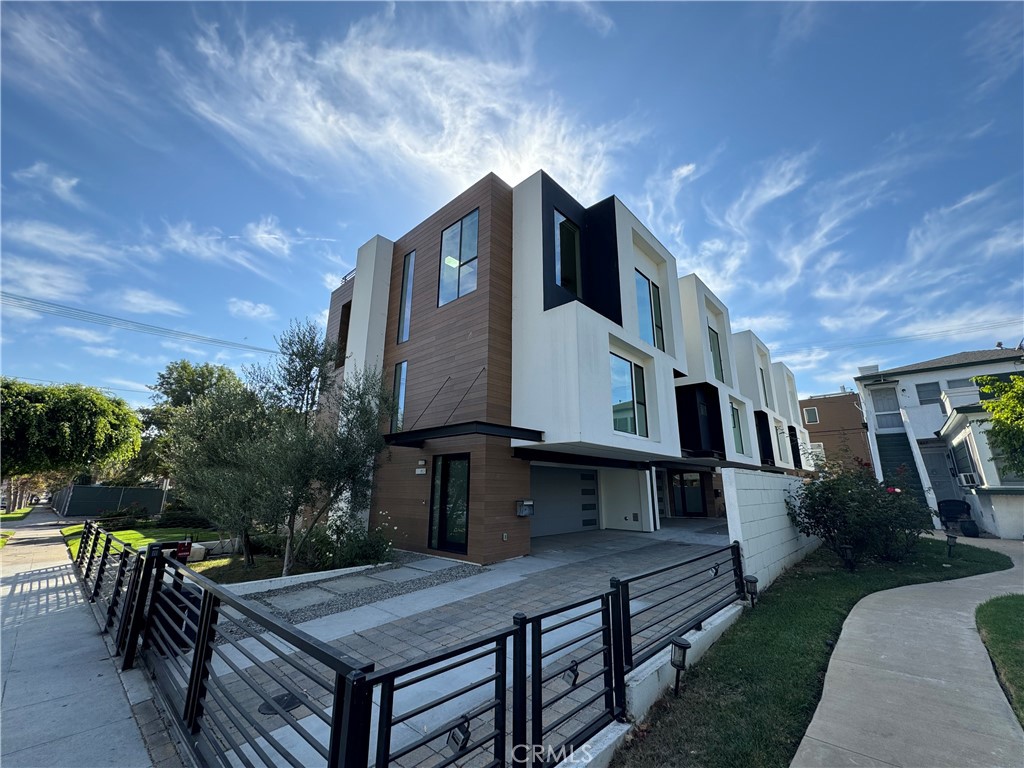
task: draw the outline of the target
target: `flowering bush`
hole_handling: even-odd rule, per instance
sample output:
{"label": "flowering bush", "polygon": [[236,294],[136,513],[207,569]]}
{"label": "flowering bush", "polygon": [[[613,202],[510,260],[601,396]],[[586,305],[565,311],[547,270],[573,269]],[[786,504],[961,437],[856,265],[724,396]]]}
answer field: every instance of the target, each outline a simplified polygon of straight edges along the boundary
{"label": "flowering bush", "polygon": [[826,462],[819,469],[819,478],[802,486],[787,501],[789,516],[802,534],[819,537],[825,546],[838,555],[852,568],[859,562],[869,558],[888,561],[900,561],[912,551],[921,534],[930,531],[932,523],[929,512],[909,493],[903,493],[897,481],[878,482],[868,466],[861,464],[852,470],[836,463]]}

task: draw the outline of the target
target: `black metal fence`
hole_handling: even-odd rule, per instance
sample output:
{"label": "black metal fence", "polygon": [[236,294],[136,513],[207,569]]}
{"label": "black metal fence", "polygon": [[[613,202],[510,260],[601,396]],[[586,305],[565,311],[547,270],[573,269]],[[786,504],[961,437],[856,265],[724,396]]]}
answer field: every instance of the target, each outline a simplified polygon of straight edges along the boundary
{"label": "black metal fence", "polygon": [[626,716],[625,675],[669,645],[672,637],[695,628],[744,594],[742,563],[738,543],[651,572],[612,581],[606,592],[531,616],[516,614],[508,627],[405,664],[381,670],[346,655],[187,568],[173,556],[174,542],[151,544],[141,553],[88,522],[74,563],[87,596],[105,608],[105,630],[113,630],[123,669],[140,661],[148,669],[183,738],[200,764],[212,766],[343,766],[347,768],[425,766],[551,766],[563,761],[605,726]]}

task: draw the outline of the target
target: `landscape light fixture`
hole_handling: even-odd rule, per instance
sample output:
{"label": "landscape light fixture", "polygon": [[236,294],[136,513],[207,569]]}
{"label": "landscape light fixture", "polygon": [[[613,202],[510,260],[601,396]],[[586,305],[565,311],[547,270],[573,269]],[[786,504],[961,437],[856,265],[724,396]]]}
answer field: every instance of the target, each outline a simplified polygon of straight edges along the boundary
{"label": "landscape light fixture", "polygon": [[671,664],[675,671],[675,683],[674,694],[678,698],[680,685],[680,676],[685,671],[686,665],[686,658],[688,650],[692,647],[690,642],[680,635],[674,636],[671,640]]}
{"label": "landscape light fixture", "polygon": [[959,537],[955,534],[947,532],[946,536],[947,550],[947,557],[952,558],[954,548]]}
{"label": "landscape light fixture", "polygon": [[750,601],[751,608],[755,607],[758,595],[758,579],[756,576],[746,575],[744,579],[746,595]]}
{"label": "landscape light fixture", "polygon": [[841,555],[845,565],[852,571],[854,566],[853,548],[851,544],[840,545]]}

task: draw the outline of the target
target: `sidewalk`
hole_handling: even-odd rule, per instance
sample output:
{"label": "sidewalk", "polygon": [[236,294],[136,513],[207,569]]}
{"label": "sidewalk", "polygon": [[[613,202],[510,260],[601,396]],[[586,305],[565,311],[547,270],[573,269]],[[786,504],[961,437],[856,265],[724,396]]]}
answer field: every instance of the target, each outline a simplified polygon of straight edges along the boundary
{"label": "sidewalk", "polygon": [[998,595],[1024,592],[1024,542],[976,539],[969,543],[1002,552],[1014,558],[1014,569],[952,581],[909,586],[872,594],[859,602],[847,618],[831,658],[820,703],[790,768],[821,768],[825,766],[861,766],[1018,768],[1024,764],[1024,732],[1016,719],[997,680],[975,624],[975,609],[980,603]]}
{"label": "sidewalk", "polygon": [[90,768],[102,766],[180,768],[181,764],[168,737],[141,671],[134,670],[121,677],[72,569],[59,529],[64,525],[48,507],[37,507],[26,519],[2,526],[17,533],[0,552],[0,599],[2,603],[2,642],[0,646],[0,760],[5,768],[77,765]]}

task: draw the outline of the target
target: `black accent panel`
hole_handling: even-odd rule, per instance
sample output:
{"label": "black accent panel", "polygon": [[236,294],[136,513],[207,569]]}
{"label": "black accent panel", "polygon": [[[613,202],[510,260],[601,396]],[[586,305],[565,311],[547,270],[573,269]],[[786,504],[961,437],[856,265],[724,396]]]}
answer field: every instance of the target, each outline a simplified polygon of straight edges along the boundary
{"label": "black accent panel", "polygon": [[759,410],[754,410],[754,416],[761,463],[765,466],[775,466],[772,432],[769,416],[766,412]]}
{"label": "black accent panel", "polygon": [[596,526],[598,522],[596,518],[582,519],[582,525],[585,527]]}
{"label": "black accent panel", "polygon": [[390,445],[410,447],[421,447],[426,440],[469,435],[475,434],[526,440],[534,442],[542,442],[544,433],[540,431],[507,425],[494,424],[486,422],[474,421],[386,434],[384,438],[386,444]]}
{"label": "black accent panel", "polygon": [[[541,181],[543,256],[544,308],[548,310],[575,301],[579,301],[618,325],[622,325],[621,299],[618,276],[618,258],[613,196],[586,209],[546,174],[542,172]],[[555,238],[554,213],[556,209],[580,228],[581,292],[583,296],[579,297],[555,282]]]}
{"label": "black accent panel", "polygon": [[788,426],[788,435],[795,468],[802,469],[802,460],[798,436],[796,428],[793,426]]}
{"label": "black accent panel", "polygon": [[718,388],[706,382],[691,385],[675,387],[675,392],[680,438],[680,447],[684,456],[725,458],[724,434],[720,414],[720,402]]}

